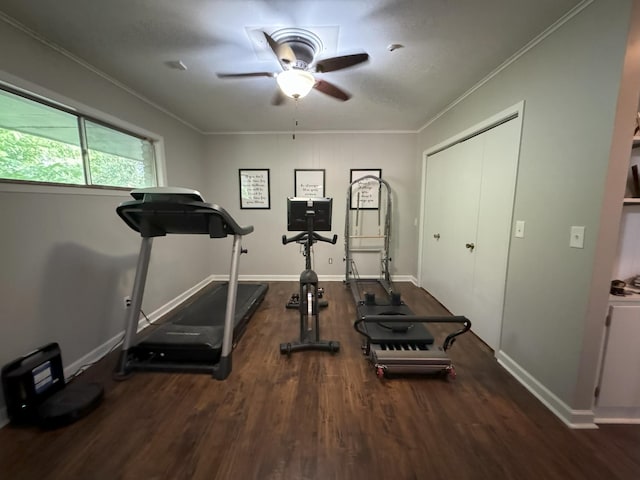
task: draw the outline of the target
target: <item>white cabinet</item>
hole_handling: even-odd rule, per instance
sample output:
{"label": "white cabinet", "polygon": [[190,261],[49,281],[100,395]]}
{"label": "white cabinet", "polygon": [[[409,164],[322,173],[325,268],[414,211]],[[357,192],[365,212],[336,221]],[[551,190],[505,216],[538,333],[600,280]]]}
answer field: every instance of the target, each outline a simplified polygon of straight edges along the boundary
{"label": "white cabinet", "polygon": [[[596,423],[640,423],[640,294],[622,297],[611,296],[605,332],[599,384],[596,391],[595,408]],[[640,273],[640,198],[636,198],[640,193],[636,190],[630,167],[620,227],[617,258],[612,273],[612,278],[628,281]],[[640,137],[635,137],[633,143],[633,149],[631,153],[630,166],[636,165],[640,166]]]}
{"label": "white cabinet", "polygon": [[601,377],[596,400],[596,421],[629,421],[634,419],[640,419],[640,349],[638,345],[640,341],[640,296],[636,298],[628,298],[618,301],[614,301],[610,307],[607,330],[605,337],[604,351],[601,372]]}

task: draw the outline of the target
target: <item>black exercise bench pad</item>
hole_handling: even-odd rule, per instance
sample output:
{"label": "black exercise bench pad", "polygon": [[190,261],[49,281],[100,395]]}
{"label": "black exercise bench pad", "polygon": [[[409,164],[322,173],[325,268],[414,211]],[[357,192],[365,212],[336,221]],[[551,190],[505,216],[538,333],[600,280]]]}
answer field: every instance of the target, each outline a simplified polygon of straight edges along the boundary
{"label": "black exercise bench pad", "polygon": [[434,338],[423,323],[416,322],[412,322],[411,318],[414,314],[406,304],[396,305],[369,305],[361,304],[357,306],[358,319],[371,315],[378,315],[403,316],[408,317],[406,322],[397,322],[385,324],[384,322],[372,323],[364,323],[362,327],[370,337],[369,341],[372,343],[385,344],[399,344],[404,343],[425,344],[430,345],[434,343]]}

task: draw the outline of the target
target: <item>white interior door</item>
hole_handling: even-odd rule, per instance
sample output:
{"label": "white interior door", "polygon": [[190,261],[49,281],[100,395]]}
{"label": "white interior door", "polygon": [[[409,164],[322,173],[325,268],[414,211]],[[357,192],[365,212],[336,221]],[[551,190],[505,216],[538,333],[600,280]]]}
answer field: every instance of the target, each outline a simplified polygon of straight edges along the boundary
{"label": "white interior door", "polygon": [[520,124],[513,119],[482,134],[484,144],[477,230],[477,240],[473,286],[473,290],[470,296],[471,304],[468,313],[473,325],[472,330],[493,349],[497,350],[500,343],[508,254],[511,235],[511,230],[520,136]]}
{"label": "white interior door", "polygon": [[455,315],[466,315],[470,308],[470,296],[473,284],[476,249],[476,233],[482,169],[482,153],[483,145],[482,138],[478,136],[469,139],[450,148],[451,154],[446,165],[447,174],[443,187],[443,221],[441,242],[443,246],[442,261],[446,265],[442,274],[445,278],[445,294],[440,301]]}
{"label": "white interior door", "polygon": [[425,201],[423,213],[423,235],[422,244],[423,260],[420,267],[422,286],[436,298],[443,298],[445,288],[444,283],[445,279],[446,265],[443,254],[443,242],[440,241],[444,217],[443,186],[446,182],[447,171],[446,169],[448,160],[451,156],[451,151],[445,150],[429,157],[426,166],[426,178]]}

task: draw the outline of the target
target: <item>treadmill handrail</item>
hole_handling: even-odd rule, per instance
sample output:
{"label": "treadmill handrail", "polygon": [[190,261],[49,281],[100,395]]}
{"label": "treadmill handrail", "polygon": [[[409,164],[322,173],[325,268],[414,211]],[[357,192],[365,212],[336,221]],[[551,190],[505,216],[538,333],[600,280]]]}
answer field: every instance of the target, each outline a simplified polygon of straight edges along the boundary
{"label": "treadmill handrail", "polygon": [[463,328],[448,335],[443,342],[442,348],[445,352],[452,346],[458,336],[470,330],[471,326],[471,321],[467,318],[463,316],[428,316],[406,315],[365,315],[354,322],[353,326],[356,331],[367,338],[370,342],[372,340],[371,336],[366,332],[359,328],[362,323],[381,323],[379,322],[389,323],[458,323],[463,325]]}

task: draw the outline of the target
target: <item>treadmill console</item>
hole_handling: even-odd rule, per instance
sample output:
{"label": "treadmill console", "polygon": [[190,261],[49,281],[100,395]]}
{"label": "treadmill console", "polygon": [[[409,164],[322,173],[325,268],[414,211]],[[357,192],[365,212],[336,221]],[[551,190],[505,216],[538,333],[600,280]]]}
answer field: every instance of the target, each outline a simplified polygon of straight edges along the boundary
{"label": "treadmill console", "polygon": [[149,187],[151,188],[135,189],[130,192],[132,197],[136,200],[141,200],[145,202],[176,202],[180,203],[197,201],[195,202],[205,202],[198,191],[181,187]]}

